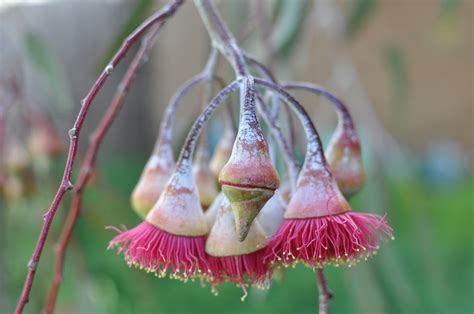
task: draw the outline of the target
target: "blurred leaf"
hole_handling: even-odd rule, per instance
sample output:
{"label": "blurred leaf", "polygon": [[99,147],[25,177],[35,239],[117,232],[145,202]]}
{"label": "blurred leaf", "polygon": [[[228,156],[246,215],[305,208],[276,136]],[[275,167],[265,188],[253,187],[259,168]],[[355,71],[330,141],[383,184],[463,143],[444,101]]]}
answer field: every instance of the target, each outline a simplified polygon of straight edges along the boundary
{"label": "blurred leaf", "polygon": [[136,0],[136,6],[132,12],[127,22],[120,31],[116,38],[114,40],[112,44],[102,58],[98,64],[97,69],[98,72],[102,71],[114,54],[120,47],[124,39],[145,19],[149,14],[153,5],[154,1],[152,0]]}
{"label": "blurred leaf", "polygon": [[459,7],[461,3],[461,1],[459,0],[441,0],[440,3],[441,5],[440,16],[450,15],[454,13]]}
{"label": "blurred leaf", "polygon": [[280,6],[279,10],[279,14],[275,22],[270,39],[271,44],[274,48],[277,54],[281,55],[286,57],[290,55],[295,47],[295,44],[301,31],[303,23],[308,12],[307,8],[308,4],[308,0],[294,0],[292,1],[283,1]]}
{"label": "blurred leaf", "polygon": [[401,114],[402,114],[408,98],[408,86],[409,88],[408,68],[406,62],[405,57],[402,51],[398,46],[394,45],[390,45],[385,48],[384,53],[384,57],[387,70],[391,80],[392,88],[393,92],[392,105],[394,109],[398,112],[399,118]]}
{"label": "blurred leaf", "polygon": [[24,42],[24,46],[28,60],[29,60],[36,71],[46,78],[50,92],[48,96],[57,97],[56,102],[52,102],[53,104],[57,104],[57,109],[64,111],[68,111],[72,106],[72,102],[70,90],[62,73],[59,65],[56,61],[50,49],[38,36],[39,35],[30,32],[25,35]]}
{"label": "blurred leaf", "polygon": [[463,20],[459,18],[460,6],[462,2],[458,0],[440,0],[440,5],[439,14],[434,24],[434,29],[435,39],[437,43],[441,46],[446,47],[454,47],[459,44],[462,40],[462,29],[461,22]]}
{"label": "blurred leaf", "polygon": [[376,0],[351,0],[350,3],[349,13],[346,26],[346,35],[349,39],[353,38],[366,22],[370,15],[375,10]]}

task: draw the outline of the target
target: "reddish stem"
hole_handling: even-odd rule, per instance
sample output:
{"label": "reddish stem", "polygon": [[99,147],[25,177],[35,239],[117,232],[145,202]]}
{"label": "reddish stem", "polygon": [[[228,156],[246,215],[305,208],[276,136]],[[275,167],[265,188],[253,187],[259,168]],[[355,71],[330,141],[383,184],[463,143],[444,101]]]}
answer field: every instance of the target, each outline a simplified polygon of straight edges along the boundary
{"label": "reddish stem", "polygon": [[328,314],[329,312],[329,302],[333,297],[333,295],[329,288],[327,284],[327,281],[321,268],[316,269],[317,277],[317,278],[319,286],[319,313],[322,314]]}
{"label": "reddish stem", "polygon": [[71,209],[67,218],[59,241],[56,248],[56,260],[55,271],[44,313],[52,313],[54,308],[61,283],[63,279],[63,273],[65,254],[76,222],[80,212],[82,200],[82,191],[89,182],[96,159],[99,148],[108,130],[121,108],[129,88],[133,82],[139,69],[144,64],[155,37],[159,30],[163,24],[159,24],[155,29],[151,30],[149,34],[143,39],[141,46],[131,63],[127,71],[119,85],[112,101],[90,140],[90,144],[86,153],[83,164],[81,168],[72,200]]}
{"label": "reddish stem", "polygon": [[62,199],[67,191],[72,189],[71,179],[74,163],[77,153],[80,133],[86,116],[93,101],[111,74],[113,70],[125,56],[133,44],[137,41],[155,24],[162,23],[174,13],[184,0],[174,0],[166,7],[152,15],[146,20],[130,35],[125,40],[120,48],[98,78],[87,95],[82,102],[82,105],[73,127],[69,130],[70,144],[63,176],[61,183],[51,204],[50,207],[44,216],[44,222],[36,245],[31,258],[28,264],[28,271],[24,286],[15,311],[18,314],[23,312],[24,308],[28,301],[31,289],[39,261],[55,215]]}

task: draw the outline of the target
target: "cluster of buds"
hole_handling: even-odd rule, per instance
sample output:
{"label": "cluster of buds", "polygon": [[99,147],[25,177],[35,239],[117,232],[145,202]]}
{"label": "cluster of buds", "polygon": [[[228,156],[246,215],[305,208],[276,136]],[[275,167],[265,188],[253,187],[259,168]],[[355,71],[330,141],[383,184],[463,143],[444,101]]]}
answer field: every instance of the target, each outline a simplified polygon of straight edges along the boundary
{"label": "cluster of buds", "polygon": [[[225,281],[233,283],[244,290],[246,297],[246,287],[268,287],[275,271],[281,266],[288,267],[300,262],[314,269],[330,264],[351,266],[361,259],[373,255],[378,248],[380,237],[392,238],[392,230],[383,216],[353,212],[346,198],[355,194],[362,188],[365,180],[360,144],[350,115],[344,104],[327,90],[311,84],[277,84],[272,77],[268,80],[252,76],[248,68],[252,66],[264,73],[271,73],[265,66],[241,52],[210,0],[196,0],[197,7],[216,46],[234,67],[237,78],[218,93],[203,110],[192,126],[175,166],[170,149],[171,137],[171,121],[180,98],[199,82],[211,82],[214,76],[210,71],[215,49],[203,73],[193,78],[184,85],[170,103],[163,121],[157,146],[133,194],[133,207],[145,220],[131,230],[118,230],[119,234],[110,242],[109,248],[117,247],[128,263],[162,277],[167,276],[185,281],[196,278],[209,283],[216,292],[216,286]],[[303,89],[324,96],[337,106],[340,121],[325,154],[318,132],[306,111],[286,90]],[[200,145],[193,167],[193,155],[202,129],[217,107],[235,90],[240,90],[240,115],[236,134],[229,119],[214,155],[210,159],[206,145]],[[277,124],[280,109],[275,116],[269,113],[265,99],[285,102],[296,114],[306,133],[307,145],[304,164],[300,168],[294,157],[294,143],[289,143]],[[268,143],[259,122],[259,113],[266,120],[288,163],[288,176],[279,175],[272,160]],[[263,92],[273,93],[273,98],[264,97]],[[282,186],[290,186],[290,193],[285,192]],[[220,191],[216,189],[216,178]]]}
{"label": "cluster of buds", "polygon": [[[279,95],[291,105],[300,118],[308,136],[306,157],[297,182],[284,182],[295,186],[294,193],[290,193],[288,205],[283,199],[280,190],[280,179],[269,153],[269,146],[259,123],[256,107],[257,85],[278,91],[280,86],[248,76],[235,81],[222,90],[205,108],[192,127],[175,165],[168,141],[164,141],[161,135],[132,196],[132,206],[145,220],[131,230],[119,230],[119,234],[110,243],[110,248],[117,247],[128,263],[162,277],[167,276],[185,281],[197,277],[215,287],[223,281],[232,282],[246,291],[246,287],[269,287],[274,269],[301,262],[313,268],[331,263],[352,265],[362,258],[370,257],[378,248],[378,236],[392,237],[392,232],[384,217],[371,214],[353,213],[344,195],[352,195],[362,188],[364,180],[360,146],[350,115],[346,110],[331,140],[330,149],[324,154],[320,140],[313,123],[300,104],[282,89]],[[197,139],[204,124],[224,98],[238,88],[241,92],[241,112],[236,135],[231,125],[225,125],[226,129],[212,157],[207,152],[207,145]],[[193,152],[198,144],[198,148],[193,165]],[[217,178],[221,192],[215,188]],[[225,165],[220,161],[227,158]]]}

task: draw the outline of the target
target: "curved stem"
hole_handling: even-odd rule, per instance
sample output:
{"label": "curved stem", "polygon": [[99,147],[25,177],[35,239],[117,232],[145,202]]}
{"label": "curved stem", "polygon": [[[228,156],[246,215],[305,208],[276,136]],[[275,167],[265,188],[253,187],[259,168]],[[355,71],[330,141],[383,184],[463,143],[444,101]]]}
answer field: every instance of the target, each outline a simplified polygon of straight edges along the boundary
{"label": "curved stem", "polygon": [[344,129],[351,137],[356,136],[354,124],[351,116],[347,107],[343,102],[327,89],[321,86],[315,84],[304,82],[288,82],[280,84],[282,87],[289,90],[304,90],[324,97],[330,101],[335,107],[339,117],[343,124]]}
{"label": "curved stem", "polygon": [[264,102],[260,95],[257,95],[257,103],[261,112],[263,117],[269,126],[282,151],[286,161],[288,165],[288,172],[290,183],[291,195],[295,192],[296,188],[296,184],[298,177],[299,167],[293,150],[284,136],[278,123],[276,119],[272,115],[268,106]]}
{"label": "curved stem", "polygon": [[82,200],[82,192],[88,183],[90,179],[100,145],[108,130],[122,106],[124,100],[129,88],[133,82],[139,69],[142,67],[152,46],[155,36],[160,28],[157,27],[145,36],[140,47],[118,87],[114,97],[109,107],[104,115],[92,137],[81,168],[72,200],[71,208],[59,241],[56,247],[56,262],[54,275],[45,308],[44,313],[52,313],[55,305],[60,286],[63,280],[63,273],[65,254],[76,222],[80,212]]}
{"label": "curved stem", "polygon": [[44,222],[36,245],[31,258],[28,264],[28,271],[22,292],[17,304],[16,313],[22,313],[29,299],[31,289],[38,265],[47,237],[55,215],[62,199],[67,191],[74,188],[70,182],[78,147],[81,130],[89,109],[93,101],[111,74],[113,70],[122,60],[133,44],[138,40],[154,25],[164,23],[167,18],[171,17],[178,8],[183,2],[183,0],[173,0],[168,6],[154,14],[141,24],[125,41],[93,85],[84,100],[75,122],[69,132],[70,144],[62,181],[50,206],[44,217]]}
{"label": "curved stem", "polygon": [[247,76],[249,72],[246,66],[244,58],[242,53],[236,42],[235,38],[229,30],[219,14],[213,2],[208,0],[195,0],[195,4],[207,29],[208,32],[211,37],[213,44],[229,61],[232,65],[238,77],[239,76]]}
{"label": "curved stem", "polygon": [[216,49],[212,49],[205,67],[204,70],[187,81],[177,90],[167,106],[160,125],[159,135],[155,144],[154,153],[158,153],[161,148],[171,152],[172,130],[172,125],[175,114],[184,97],[192,91],[195,86],[203,82],[221,79],[214,76],[214,71],[218,58],[218,53]]}
{"label": "curved stem", "polygon": [[305,131],[308,140],[305,162],[306,165],[313,167],[319,167],[324,169],[322,170],[327,170],[327,163],[324,154],[322,143],[319,135],[314,125],[306,111],[298,101],[288,93],[280,86],[265,80],[256,78],[255,81],[256,84],[267,88],[280,95],[291,107],[297,115],[301,122]]}
{"label": "curved stem", "polygon": [[188,170],[191,165],[191,161],[196,144],[198,138],[205,124],[209,119],[220,104],[232,93],[237,90],[240,86],[240,80],[235,80],[220,91],[204,109],[199,116],[195,121],[192,126],[187,136],[179,157],[177,162],[176,169],[178,172]]}
{"label": "curved stem", "polygon": [[319,313],[322,314],[328,314],[329,312],[329,302],[333,297],[333,295],[329,288],[327,284],[327,281],[321,268],[317,268],[316,270],[319,289]]}

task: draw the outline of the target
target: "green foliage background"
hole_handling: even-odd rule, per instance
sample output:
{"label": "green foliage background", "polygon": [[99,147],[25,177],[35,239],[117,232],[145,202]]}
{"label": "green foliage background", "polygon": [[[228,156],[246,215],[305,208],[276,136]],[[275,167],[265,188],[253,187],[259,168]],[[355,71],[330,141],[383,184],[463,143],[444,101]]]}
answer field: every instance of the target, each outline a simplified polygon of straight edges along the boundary
{"label": "green foliage background", "polygon": [[[331,288],[336,296],[331,305],[334,313],[472,313],[472,296],[474,277],[472,249],[473,231],[472,219],[474,186],[471,179],[459,181],[449,186],[435,187],[423,183],[415,177],[397,179],[384,176],[371,183],[352,203],[354,210],[386,212],[395,231],[396,240],[382,243],[379,255],[352,268],[342,267],[327,267],[327,273]],[[317,308],[317,291],[314,273],[302,265],[288,271],[282,283],[274,282],[268,291],[252,289],[246,302],[240,302],[241,290],[229,284],[219,288],[219,297],[212,296],[209,286],[202,288],[199,282],[183,283],[168,279],[159,279],[138,269],[130,269],[116,252],[106,250],[108,242],[114,235],[113,231],[105,230],[105,226],[125,224],[129,228],[141,221],[129,207],[129,195],[139,175],[146,156],[141,160],[120,160],[116,158],[101,158],[100,165],[102,169],[99,183],[87,190],[83,213],[80,219],[67,256],[64,284],[59,296],[58,313],[314,313]],[[33,199],[9,206],[7,238],[7,283],[11,311],[20,292],[26,269],[26,263],[37,236],[41,217],[53,194],[53,183],[49,191],[44,191]],[[27,313],[40,313],[48,289],[53,267],[53,241],[58,238],[60,221],[65,218],[69,201],[68,197],[61,209],[40,264],[30,303],[27,308]]]}

